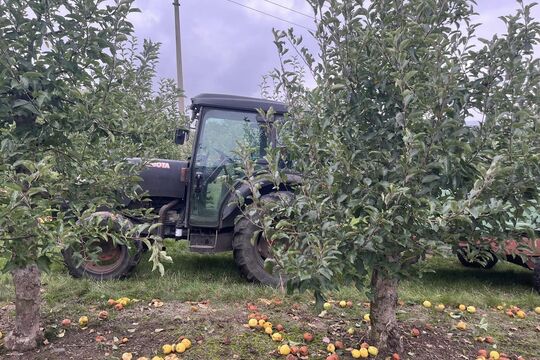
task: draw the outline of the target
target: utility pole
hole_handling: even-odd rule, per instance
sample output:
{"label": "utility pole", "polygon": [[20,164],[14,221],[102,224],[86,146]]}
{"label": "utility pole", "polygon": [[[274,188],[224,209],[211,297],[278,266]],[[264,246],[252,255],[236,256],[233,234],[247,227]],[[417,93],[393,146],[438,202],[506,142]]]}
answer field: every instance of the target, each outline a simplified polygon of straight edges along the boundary
{"label": "utility pole", "polygon": [[[184,91],[183,78],[182,62],[181,41],[181,32],[180,21],[179,6],[180,8],[179,0],[174,0],[173,4],[175,13],[175,23],[176,45],[176,53],[177,75],[177,86],[182,92]],[[185,108],[184,97],[180,96],[178,100],[180,113],[184,115]]]}

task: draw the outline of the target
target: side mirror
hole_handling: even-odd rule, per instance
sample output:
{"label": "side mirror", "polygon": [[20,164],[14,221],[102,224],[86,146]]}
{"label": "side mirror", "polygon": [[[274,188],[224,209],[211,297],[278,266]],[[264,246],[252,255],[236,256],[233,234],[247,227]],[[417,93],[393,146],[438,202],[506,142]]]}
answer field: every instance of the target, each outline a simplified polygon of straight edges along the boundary
{"label": "side mirror", "polygon": [[182,145],[184,144],[186,140],[190,130],[178,128],[180,129],[176,129],[175,134],[175,144]]}

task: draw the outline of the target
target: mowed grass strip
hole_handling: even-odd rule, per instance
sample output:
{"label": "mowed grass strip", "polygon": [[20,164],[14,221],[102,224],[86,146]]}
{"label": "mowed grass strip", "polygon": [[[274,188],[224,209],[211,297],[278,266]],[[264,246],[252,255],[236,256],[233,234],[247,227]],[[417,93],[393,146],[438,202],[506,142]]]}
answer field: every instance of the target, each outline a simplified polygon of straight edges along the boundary
{"label": "mowed grass strip", "polygon": [[[80,304],[94,304],[98,301],[125,296],[145,300],[159,298],[163,300],[192,301],[209,300],[220,303],[251,301],[261,298],[283,297],[280,291],[269,287],[246,282],[239,274],[231,254],[203,255],[190,253],[185,243],[170,241],[166,241],[167,251],[175,261],[171,264],[165,264],[166,271],[163,277],[152,271],[146,255],[131,277],[124,280],[99,282],[86,279],[75,279],[68,275],[61,262],[54,263],[51,273],[43,275],[44,299],[48,307],[52,308],[62,303],[75,301]],[[479,308],[494,307],[501,304],[514,305],[530,310],[540,305],[540,297],[532,288],[532,271],[501,261],[492,270],[472,269],[465,268],[452,256],[447,258],[437,257],[432,258],[413,269],[422,276],[403,279],[400,286],[400,299],[406,302],[419,304],[426,299],[435,304],[442,303],[448,306],[453,306],[461,303],[473,305]],[[346,286],[328,296],[334,299],[351,299],[355,301],[367,301],[366,295],[353,287]],[[12,301],[13,291],[10,275],[3,273],[0,277],[0,302]],[[314,300],[310,293],[292,295],[288,298],[290,302],[299,301],[306,302]]]}

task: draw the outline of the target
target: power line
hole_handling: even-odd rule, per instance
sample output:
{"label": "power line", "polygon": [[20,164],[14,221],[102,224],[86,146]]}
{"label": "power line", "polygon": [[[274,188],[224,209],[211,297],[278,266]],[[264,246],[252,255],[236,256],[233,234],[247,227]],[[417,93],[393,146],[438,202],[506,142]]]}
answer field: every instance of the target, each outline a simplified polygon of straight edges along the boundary
{"label": "power line", "polygon": [[273,18],[293,25],[300,27],[313,32],[314,30],[307,27],[303,25],[296,23],[290,21],[271,14],[265,12],[255,8],[246,5],[233,0],[226,0],[226,1],[251,10],[262,14]]}
{"label": "power line", "polygon": [[297,10],[283,5],[270,0],[262,0],[264,1],[287,10],[304,16],[314,20],[314,17],[312,16]]}

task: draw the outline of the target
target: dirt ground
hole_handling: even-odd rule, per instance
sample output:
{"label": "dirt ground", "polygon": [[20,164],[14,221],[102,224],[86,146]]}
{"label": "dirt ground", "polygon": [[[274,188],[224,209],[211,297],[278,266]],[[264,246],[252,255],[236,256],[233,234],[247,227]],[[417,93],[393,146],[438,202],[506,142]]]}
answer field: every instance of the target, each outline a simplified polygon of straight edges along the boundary
{"label": "dirt ground", "polygon": [[[119,312],[102,304],[88,309],[87,315],[90,319],[88,326],[82,329],[77,323],[77,318],[71,318],[73,324],[66,329],[60,325],[62,318],[44,314],[44,345],[34,352],[14,353],[0,347],[0,359],[120,359],[124,352],[133,353],[133,359],[144,356],[150,358],[156,355],[162,355],[161,348],[164,344],[176,343],[183,335],[193,341],[193,347],[177,357],[184,359],[263,359],[285,358],[277,354],[278,343],[274,342],[260,330],[250,329],[246,324],[249,313],[254,312],[252,307],[249,311],[246,304],[221,304],[168,302],[159,307],[140,301]],[[316,338],[308,345],[309,355],[301,359],[325,359],[328,354],[326,350],[327,342],[343,341],[345,349],[337,351],[341,359],[351,359],[350,349],[371,340],[367,339],[368,325],[361,317],[368,312],[366,304],[355,304],[352,309],[341,309],[336,306],[326,314],[314,314],[312,305],[285,304],[280,301],[269,301],[262,299],[257,305],[256,312],[267,315],[274,325],[280,323],[285,327],[284,338],[293,345],[303,343],[303,332],[312,332]],[[403,305],[399,311],[402,338],[405,351],[401,354],[401,359],[476,359],[477,351],[482,348],[490,349],[494,346],[475,341],[476,330],[460,331],[452,327],[453,319],[427,310],[417,305]],[[0,309],[0,330],[5,331],[10,328],[14,312],[13,305],[7,305]],[[110,314],[108,320],[99,320],[97,315],[100,310],[106,308]],[[531,345],[527,352],[534,355],[535,348],[540,349],[539,342]],[[418,337],[411,336],[412,327],[421,331]],[[513,327],[515,340],[523,333]],[[509,359],[518,359],[519,354],[507,353]],[[530,355],[522,358],[529,360],[540,358]],[[355,329],[354,335],[346,332],[351,327]],[[381,354],[377,357],[382,359],[391,354]]]}

